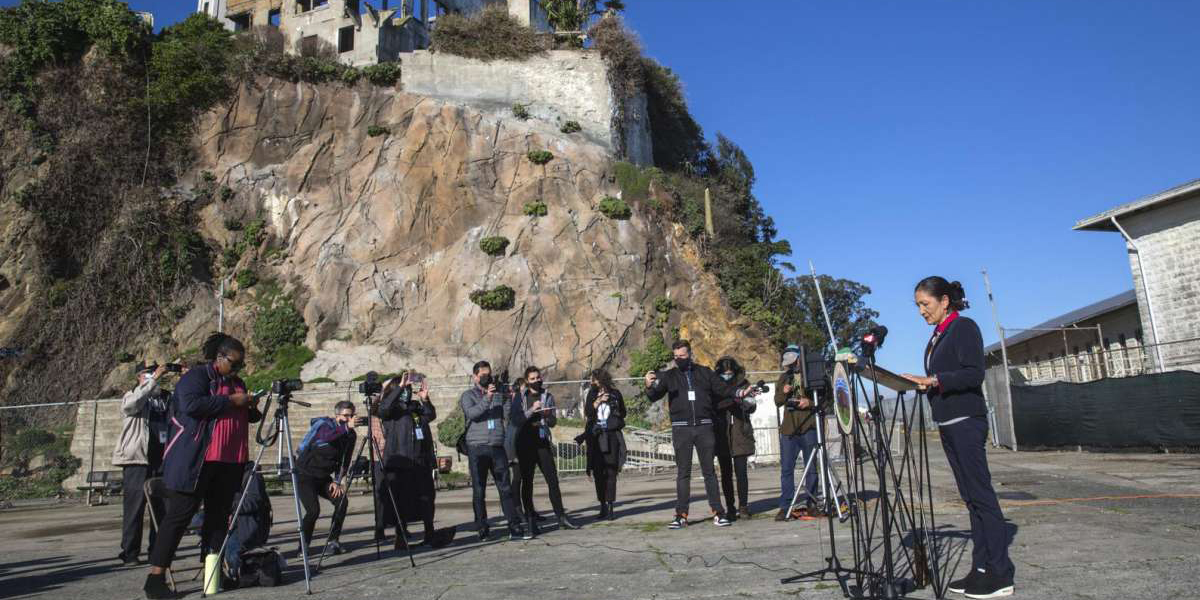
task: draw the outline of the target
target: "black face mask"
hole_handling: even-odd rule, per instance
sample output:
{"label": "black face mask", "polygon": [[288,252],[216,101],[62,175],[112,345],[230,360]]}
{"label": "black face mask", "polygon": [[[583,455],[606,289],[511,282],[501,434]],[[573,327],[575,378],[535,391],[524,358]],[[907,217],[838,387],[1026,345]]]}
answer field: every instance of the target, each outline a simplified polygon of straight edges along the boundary
{"label": "black face mask", "polygon": [[492,382],[492,378],[490,373],[484,375],[479,378],[479,386],[485,389],[490,386]]}
{"label": "black face mask", "polygon": [[677,367],[681,370],[688,370],[691,366],[692,362],[691,359],[680,359],[676,358],[675,361]]}
{"label": "black face mask", "polygon": [[543,383],[539,381],[539,382],[530,383],[528,386],[532,391],[540,393],[543,389]]}

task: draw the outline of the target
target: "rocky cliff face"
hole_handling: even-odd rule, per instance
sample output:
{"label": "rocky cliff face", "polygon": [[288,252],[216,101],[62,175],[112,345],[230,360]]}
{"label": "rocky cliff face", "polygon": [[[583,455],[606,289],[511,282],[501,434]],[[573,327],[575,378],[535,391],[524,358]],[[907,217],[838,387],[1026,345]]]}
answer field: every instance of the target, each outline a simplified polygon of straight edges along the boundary
{"label": "rocky cliff face", "polygon": [[[677,230],[636,205],[629,221],[610,220],[596,209],[604,196],[620,196],[607,150],[578,136],[552,136],[521,121],[486,115],[469,107],[390,90],[369,87],[317,86],[264,80],[243,89],[229,107],[206,117],[199,130],[200,155],[192,179],[207,170],[237,195],[202,210],[204,236],[219,240],[231,237],[224,220],[261,216],[283,252],[270,260],[243,256],[241,265],[278,280],[293,293],[309,327],[307,344],[318,353],[302,376],[344,379],[374,368],[384,373],[406,365],[436,376],[464,374],[479,358],[516,370],[530,363],[546,367],[552,377],[573,377],[603,365],[623,375],[629,349],[639,346],[655,328],[654,299],[668,296],[679,306],[670,320],[692,338],[703,362],[731,352],[755,367],[770,367],[775,357],[767,342],[725,305],[714,279],[700,271],[694,252]],[[215,294],[200,294],[175,335],[181,347],[195,343],[215,321]],[[470,291],[507,284],[517,292],[513,309],[485,311],[469,300]],[[226,303],[226,329],[249,338],[254,309],[245,293]],[[479,240],[502,235],[511,241],[503,255],[492,258],[479,249]],[[526,158],[531,150],[549,150],[555,157],[542,167]],[[524,206],[535,201],[547,204],[547,216],[525,216]],[[371,125],[387,128],[391,133],[368,136]]]}

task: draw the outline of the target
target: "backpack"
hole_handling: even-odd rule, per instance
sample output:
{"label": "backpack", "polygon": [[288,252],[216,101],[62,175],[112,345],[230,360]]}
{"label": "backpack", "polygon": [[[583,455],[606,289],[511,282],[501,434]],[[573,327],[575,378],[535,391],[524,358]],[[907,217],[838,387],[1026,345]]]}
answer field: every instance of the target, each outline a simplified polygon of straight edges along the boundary
{"label": "backpack", "polygon": [[303,455],[311,444],[317,432],[321,429],[327,427],[335,427],[333,420],[327,417],[319,417],[314,420],[309,430],[302,439],[296,453],[298,457]]}
{"label": "backpack", "polygon": [[464,428],[464,431],[457,439],[455,443],[455,449],[459,456],[469,456],[468,446],[466,440],[466,432]]}
{"label": "backpack", "polygon": [[280,584],[282,580],[282,573],[285,563],[278,552],[274,548],[270,549],[256,549],[242,553],[242,565],[237,587],[241,588],[254,586],[269,587],[274,587]]}

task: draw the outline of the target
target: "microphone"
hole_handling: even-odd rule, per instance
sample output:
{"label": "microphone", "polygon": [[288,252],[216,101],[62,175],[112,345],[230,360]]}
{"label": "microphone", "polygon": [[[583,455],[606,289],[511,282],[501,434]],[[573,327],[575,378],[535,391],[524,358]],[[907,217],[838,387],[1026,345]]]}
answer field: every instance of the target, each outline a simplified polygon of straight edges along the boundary
{"label": "microphone", "polygon": [[884,343],[888,330],[885,326],[880,325],[872,328],[863,338],[863,343],[875,346],[876,347],[881,347]]}

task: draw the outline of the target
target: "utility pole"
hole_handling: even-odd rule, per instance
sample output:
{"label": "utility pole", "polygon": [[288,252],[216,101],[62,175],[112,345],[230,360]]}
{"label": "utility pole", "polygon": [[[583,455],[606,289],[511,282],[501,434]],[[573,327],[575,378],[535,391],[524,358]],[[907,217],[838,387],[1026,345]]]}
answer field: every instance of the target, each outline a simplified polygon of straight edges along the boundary
{"label": "utility pole", "polygon": [[1012,399],[1011,384],[1004,329],[1000,324],[996,303],[994,299],[987,270],[983,268],[982,272],[989,301],[993,315],[994,322],[998,333],[1002,355],[1005,391],[1008,401],[1008,423],[1012,438],[1013,451],[1017,451],[1017,442],[1013,414],[1014,409]]}

